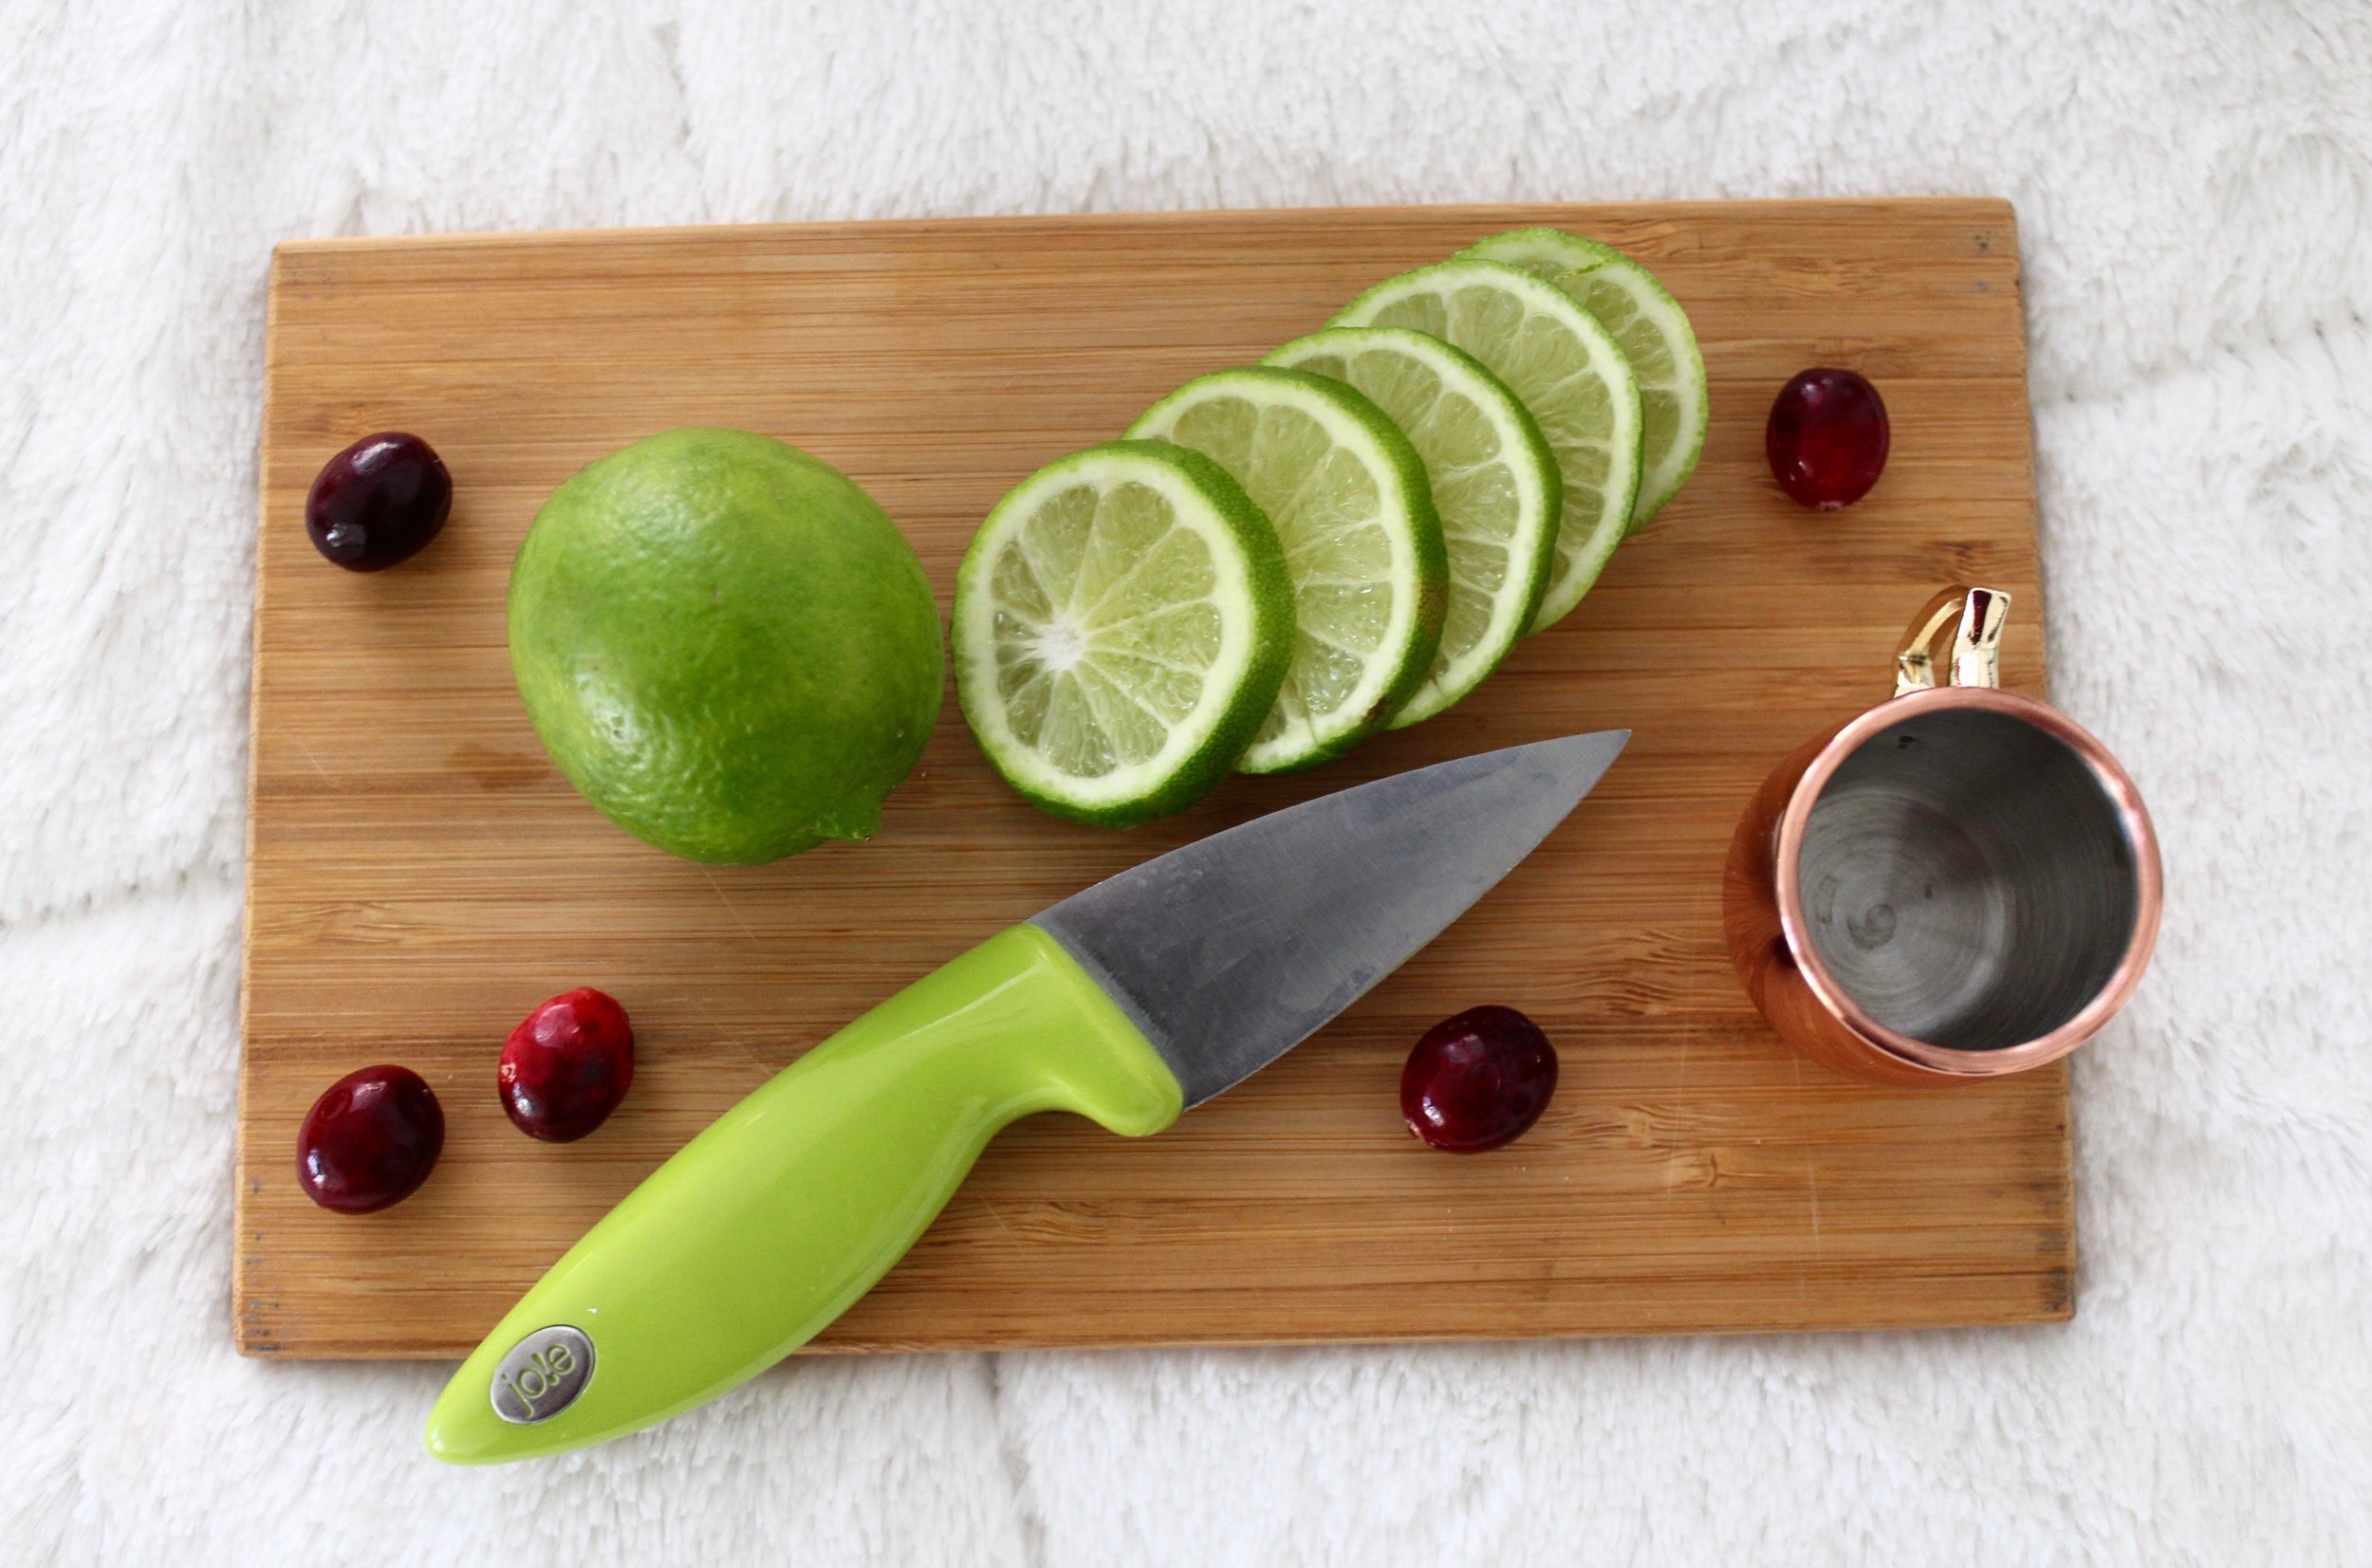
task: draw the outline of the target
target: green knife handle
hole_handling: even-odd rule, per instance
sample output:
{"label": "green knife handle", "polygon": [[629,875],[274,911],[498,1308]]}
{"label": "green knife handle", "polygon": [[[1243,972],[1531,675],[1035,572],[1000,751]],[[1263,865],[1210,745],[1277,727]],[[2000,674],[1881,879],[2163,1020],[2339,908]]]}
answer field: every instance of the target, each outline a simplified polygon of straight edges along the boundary
{"label": "green knife handle", "polygon": [[[452,1463],[486,1463],[558,1452],[612,1438],[661,1420],[738,1385],[807,1341],[870,1288],[938,1215],[992,1135],[1017,1117],[1051,1109],[1076,1112],[1122,1135],[1149,1135],[1181,1112],[1181,1087],[1136,1027],[1049,935],[1025,924],[1009,929],[897,994],[802,1057],[703,1131],[602,1220],[512,1309],[443,1391],[426,1431],[431,1452]],[[580,1371],[569,1353],[540,1368],[517,1356],[507,1374],[515,1413],[549,1386],[548,1416],[514,1425],[494,1409],[495,1376],[521,1339],[550,1327],[575,1328],[591,1342],[591,1373],[570,1400],[561,1373]]]}

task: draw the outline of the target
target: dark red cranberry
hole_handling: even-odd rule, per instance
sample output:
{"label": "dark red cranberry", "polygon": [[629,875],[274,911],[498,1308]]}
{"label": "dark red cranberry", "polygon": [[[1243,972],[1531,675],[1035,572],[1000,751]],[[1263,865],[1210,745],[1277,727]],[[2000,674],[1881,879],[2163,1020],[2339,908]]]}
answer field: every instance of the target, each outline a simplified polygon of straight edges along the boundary
{"label": "dark red cranberry", "polygon": [[427,1179],[442,1150],[445,1128],[440,1105],[430,1086],[416,1073],[400,1065],[383,1064],[361,1069],[339,1079],[317,1099],[301,1125],[297,1153],[298,1180],[307,1195],[320,1206],[343,1213],[366,1213],[388,1208],[412,1194]]}
{"label": "dark red cranberry", "polygon": [[308,535],[318,551],[335,564],[356,571],[379,571],[411,558],[436,537],[449,516],[453,492],[451,477],[441,459],[426,442],[413,434],[388,432],[367,435],[330,458],[317,476],[307,496],[306,519]]}
{"label": "dark red cranberry", "polygon": [[580,1139],[597,1129],[624,1098],[634,1076],[634,1040],[627,1015],[614,998],[587,987],[552,998],[537,1007],[510,1033],[501,1055],[496,1080],[506,1111],[519,1129],[543,1141],[565,1142]]}
{"label": "dark red cranberry", "polygon": [[1401,1106],[1410,1129],[1424,1142],[1456,1153],[1498,1149],[1533,1126],[1553,1094],[1559,1070],[1555,1051],[1543,1032],[1522,1012],[1504,1006],[1481,1005],[1442,1021],[1422,1036],[1406,1060],[1400,1085]]}
{"label": "dark red cranberry", "polygon": [[1885,406],[1875,387],[1860,374],[1846,369],[1814,368],[1798,373],[1784,385],[1771,406],[1766,432],[1766,453],[1770,470],[1782,489],[1800,505],[1821,510],[1837,509],[1859,500],[1875,485],[1886,463],[1891,432]]}

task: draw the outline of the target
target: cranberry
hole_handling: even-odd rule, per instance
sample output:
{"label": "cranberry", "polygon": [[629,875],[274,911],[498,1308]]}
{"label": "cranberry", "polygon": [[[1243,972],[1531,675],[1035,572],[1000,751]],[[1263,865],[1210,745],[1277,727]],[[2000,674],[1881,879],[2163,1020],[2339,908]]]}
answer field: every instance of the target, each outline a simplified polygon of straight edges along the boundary
{"label": "cranberry", "polygon": [[411,558],[435,539],[446,522],[454,489],[446,466],[425,440],[408,434],[386,432],[364,436],[331,458],[321,470],[308,492],[306,512],[307,533],[318,551],[334,563],[355,571],[379,571]]}
{"label": "cranberry", "polygon": [[627,1015],[614,998],[588,987],[557,996],[539,1005],[510,1033],[500,1058],[496,1082],[507,1113],[519,1128],[532,1137],[552,1142],[575,1141],[596,1130],[620,1103],[633,1081],[634,1040]]}
{"label": "cranberry", "polygon": [[1558,1067],[1555,1050],[1541,1030],[1521,1012],[1502,1005],[1480,1005],[1448,1018],[1426,1032],[1410,1053],[1401,1077],[1400,1102],[1410,1129],[1424,1142],[1454,1153],[1481,1152],[1500,1147],[1525,1133],[1539,1117],[1555,1090]]}
{"label": "cranberry", "polygon": [[366,1213],[388,1208],[414,1193],[427,1178],[441,1153],[445,1132],[443,1113],[432,1089],[417,1074],[400,1065],[381,1064],[358,1070],[336,1081],[316,1100],[301,1126],[297,1153],[298,1177],[306,1194],[322,1207],[343,1213]]}
{"label": "cranberry", "polygon": [[1886,463],[1891,436],[1883,400],[1869,380],[1849,369],[1815,368],[1798,373],[1784,385],[1771,406],[1765,434],[1768,464],[1781,488],[1798,504],[1820,510],[1835,510],[1861,499],[1878,480]]}

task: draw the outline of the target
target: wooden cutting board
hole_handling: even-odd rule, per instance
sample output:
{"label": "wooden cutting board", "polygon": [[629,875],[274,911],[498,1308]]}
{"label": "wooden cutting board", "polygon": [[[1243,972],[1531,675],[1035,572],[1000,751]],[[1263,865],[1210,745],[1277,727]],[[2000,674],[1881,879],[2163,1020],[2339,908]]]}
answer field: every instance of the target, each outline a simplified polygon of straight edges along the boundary
{"label": "wooden cutting board", "polygon": [[[1250,816],[1398,769],[1563,732],[1627,725],[1636,741],[1584,809],[1467,917],[1318,1038],[1158,1138],[1134,1142],[1045,1116],[1006,1134],[911,1256],[817,1343],[825,1351],[1429,1338],[2009,1323],[2072,1312],[2068,1101],[2061,1069],[1954,1091],[1887,1091],[1834,1077],[1785,1050],[1750,1009],[1723,957],[1718,884],[1730,828],[1759,777],[1807,734],[1888,692],[1893,638],[1934,588],[1960,579],[2013,592],[2006,684],[2039,693],[2043,664],[2018,263],[2011,209],[1992,199],[1283,212],[878,223],[287,244],[272,260],[261,504],[234,1319],[244,1351],[306,1357],[457,1357],[588,1225],[703,1124],[832,1029],[968,946],[1098,877]],[[1696,321],[1712,381],[1713,428],[1696,477],[1564,624],[1528,642],[1460,709],[1302,778],[1232,781],[1185,817],[1125,834],[1058,823],[1008,794],[976,753],[949,698],[919,770],[891,800],[880,837],[754,870],[704,870],[642,846],[599,818],[547,765],[512,690],[502,613],[508,563],[543,497],[583,463],[664,427],[720,424],[776,434],[840,466],[879,498],[918,549],[944,609],[961,549],[992,502],[1039,464],[1117,433],[1161,392],[1315,327],[1366,285],[1503,228],[1540,222],[1603,237],[1650,263]],[[1502,1153],[1453,1158],[1413,1141],[1396,1107],[1400,1061],[1425,1025],[1480,1001],[1526,1009],[1561,1049],[1562,1087],[1537,1129]],[[292,1140],[309,1101],[342,1073],[381,1060],[410,1063],[438,1089],[450,1124],[443,1162],[419,1195],[379,1217],[333,1217],[299,1194]],[[590,984],[623,1001],[640,1042],[635,1090],[610,1124],[579,1145],[542,1146],[512,1131],[492,1089],[506,1030],[544,996]],[[457,479],[451,525],[417,562],[375,577],[331,569],[305,540],[303,497],[325,457],[382,427],[425,435]],[[1819,517],[1782,499],[1764,469],[1762,421],[1783,378],[1809,364],[1855,365],[1881,384],[1895,420],[1892,465],[1868,500]]]}

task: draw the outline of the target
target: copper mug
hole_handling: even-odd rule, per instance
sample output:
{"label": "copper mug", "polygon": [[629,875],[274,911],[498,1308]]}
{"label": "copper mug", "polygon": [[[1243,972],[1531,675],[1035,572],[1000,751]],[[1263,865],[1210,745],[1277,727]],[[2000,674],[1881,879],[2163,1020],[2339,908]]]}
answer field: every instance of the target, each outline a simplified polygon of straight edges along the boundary
{"label": "copper mug", "polygon": [[[2064,1057],[2095,1034],[2132,994],[2154,947],[2161,907],[2161,870],[2153,826],[2132,780],[2095,738],[2048,704],[1997,689],[1998,650],[2010,596],[1970,586],[1939,593],[1913,622],[1897,660],[1896,695],[1807,744],[1767,778],[1737,826],[1725,875],[1725,931],[1733,964],[1758,1009],[1787,1042],[1829,1066],[1891,1083],[1943,1084],[2027,1070]],[[1950,683],[1937,684],[1937,650],[1948,633]]]}

